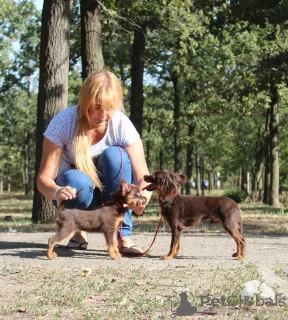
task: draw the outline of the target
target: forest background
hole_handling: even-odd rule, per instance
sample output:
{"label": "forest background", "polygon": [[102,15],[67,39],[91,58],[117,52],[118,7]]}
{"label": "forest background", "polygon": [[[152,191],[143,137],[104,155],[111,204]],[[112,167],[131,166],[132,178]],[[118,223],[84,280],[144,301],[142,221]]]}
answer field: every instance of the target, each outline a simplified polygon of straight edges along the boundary
{"label": "forest background", "polygon": [[241,1],[211,0],[161,0],[141,1],[107,0],[103,1],[87,0],[44,0],[43,11],[36,8],[34,1],[0,0],[0,55],[0,192],[21,191],[28,195],[34,191],[33,222],[53,222],[57,211],[39,193],[35,187],[35,175],[39,167],[42,148],[43,132],[54,114],[70,105],[76,104],[81,82],[90,74],[103,67],[112,71],[121,79],[124,88],[126,112],[142,136],[149,170],[165,169],[186,174],[192,183],[187,184],[185,192],[189,194],[194,181],[197,195],[203,194],[206,180],[211,191],[221,180],[221,188],[242,190],[254,201],[260,201],[280,208],[279,193],[288,188],[288,87],[288,2],[279,0],[245,0]]}

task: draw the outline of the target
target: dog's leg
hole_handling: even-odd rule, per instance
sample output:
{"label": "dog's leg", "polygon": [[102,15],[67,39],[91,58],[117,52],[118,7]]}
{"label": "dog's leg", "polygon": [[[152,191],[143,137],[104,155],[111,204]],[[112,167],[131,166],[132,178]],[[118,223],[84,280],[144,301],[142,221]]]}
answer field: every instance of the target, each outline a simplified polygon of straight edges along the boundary
{"label": "dog's leg", "polygon": [[180,238],[183,228],[179,226],[177,227],[171,227],[172,234],[170,250],[167,256],[162,257],[163,260],[169,260],[176,257],[179,249],[180,243]]}
{"label": "dog's leg", "polygon": [[245,240],[242,234],[242,226],[241,228],[242,222],[240,217],[240,221],[236,222],[227,221],[222,224],[223,228],[230,234],[236,243],[237,247],[237,251],[231,256],[234,257],[235,257],[240,260],[245,258]]}
{"label": "dog's leg", "polygon": [[121,259],[121,254],[119,252],[118,245],[117,236],[117,232],[114,232],[113,240],[114,246],[114,251],[116,258],[117,259]]}
{"label": "dog's leg", "polygon": [[115,230],[113,240],[114,246],[114,250],[116,258],[117,259],[121,259],[122,256],[121,255],[118,248],[117,233],[120,223],[122,223],[123,219],[123,218],[119,219],[116,219],[115,224]]}
{"label": "dog's leg", "polygon": [[243,236],[243,222],[241,216],[240,217],[241,220],[240,225],[240,235],[242,240],[241,243],[241,252],[240,256],[243,258],[241,259],[245,258],[246,254],[246,241],[244,237]]}
{"label": "dog's leg", "polygon": [[121,258],[121,254],[117,255],[115,251],[116,239],[116,235],[114,230],[109,231],[111,230],[105,232],[105,236],[107,245],[107,250],[109,254],[112,259],[119,259]]}
{"label": "dog's leg", "polygon": [[58,231],[53,237],[49,238],[48,243],[47,257],[51,260],[55,259],[58,255],[55,249],[55,245],[60,242],[66,239],[70,239],[73,237],[74,233],[75,232],[67,229],[62,228],[64,229],[59,229]]}

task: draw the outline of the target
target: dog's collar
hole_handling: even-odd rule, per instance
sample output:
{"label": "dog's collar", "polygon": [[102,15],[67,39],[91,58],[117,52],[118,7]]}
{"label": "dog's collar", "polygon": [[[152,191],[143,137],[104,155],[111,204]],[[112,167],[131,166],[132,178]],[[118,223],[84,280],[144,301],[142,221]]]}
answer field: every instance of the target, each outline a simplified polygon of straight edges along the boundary
{"label": "dog's collar", "polygon": [[175,198],[178,194],[179,193],[172,193],[167,195],[163,198],[159,197],[158,200],[158,201],[163,202],[167,199],[167,200],[171,200]]}
{"label": "dog's collar", "polygon": [[102,206],[113,206],[113,205],[117,207],[117,208],[126,209],[126,207],[124,207],[124,204],[126,203],[119,203],[112,200],[107,202]]}

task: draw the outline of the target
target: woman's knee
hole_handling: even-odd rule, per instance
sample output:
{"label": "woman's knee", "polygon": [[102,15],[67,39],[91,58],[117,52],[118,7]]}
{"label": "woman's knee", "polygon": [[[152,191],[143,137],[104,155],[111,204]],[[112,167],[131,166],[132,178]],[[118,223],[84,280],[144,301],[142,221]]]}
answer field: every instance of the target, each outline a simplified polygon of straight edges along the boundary
{"label": "woman's knee", "polygon": [[119,174],[121,171],[126,173],[128,172],[130,176],[131,171],[132,173],[132,169],[131,162],[129,156],[126,151],[122,148],[117,146],[111,146],[103,151],[103,152],[100,156],[98,164],[98,168],[102,175],[108,172],[112,175],[110,176],[115,176]]}
{"label": "woman's knee", "polygon": [[123,148],[116,146],[112,146],[104,150],[100,157],[103,162],[107,163],[111,166],[114,166],[119,167],[122,163],[126,163],[131,165],[131,162],[129,157],[127,153]]}
{"label": "woman's knee", "polygon": [[55,182],[61,186],[70,186],[76,189],[76,192],[80,193],[73,199],[65,201],[64,207],[70,209],[74,209],[74,208],[83,210],[87,208],[90,204],[93,198],[93,189],[94,187],[92,181],[88,175],[81,171],[76,169],[73,169],[66,171],[61,174],[57,178]]}

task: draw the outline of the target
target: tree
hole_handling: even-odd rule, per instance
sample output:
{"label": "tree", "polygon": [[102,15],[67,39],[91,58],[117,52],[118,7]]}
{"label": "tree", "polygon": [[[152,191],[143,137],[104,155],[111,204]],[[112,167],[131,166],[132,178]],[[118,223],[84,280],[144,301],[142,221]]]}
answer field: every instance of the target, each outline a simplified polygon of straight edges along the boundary
{"label": "tree", "polygon": [[104,63],[102,54],[101,39],[100,7],[97,0],[81,0],[81,45],[82,67],[82,78],[83,80],[98,70],[103,69]]}
{"label": "tree", "polygon": [[[68,80],[69,58],[70,17],[72,6],[72,0],[44,0],[42,15],[41,40],[40,47],[40,69],[39,88],[37,108],[36,153],[35,176],[37,177],[39,170],[42,153],[43,133],[47,127],[52,117],[61,110],[66,107],[68,99]],[[33,205],[32,218],[33,222],[54,222],[58,210],[53,206],[51,201],[42,196],[38,190],[35,181]]]}
{"label": "tree", "polygon": [[1,30],[0,33],[1,42],[0,47],[1,58],[0,67],[0,81],[1,85],[0,92],[0,169],[2,180],[0,183],[0,192],[4,190],[1,186],[7,189],[9,178],[9,184],[12,191],[25,191],[26,196],[32,192],[35,151],[34,153],[36,116],[35,85],[36,71],[38,67],[40,23],[40,15],[32,1],[25,1],[25,3],[13,1],[0,1],[1,6],[0,21]]}

